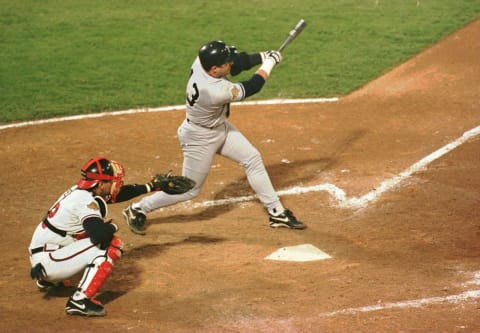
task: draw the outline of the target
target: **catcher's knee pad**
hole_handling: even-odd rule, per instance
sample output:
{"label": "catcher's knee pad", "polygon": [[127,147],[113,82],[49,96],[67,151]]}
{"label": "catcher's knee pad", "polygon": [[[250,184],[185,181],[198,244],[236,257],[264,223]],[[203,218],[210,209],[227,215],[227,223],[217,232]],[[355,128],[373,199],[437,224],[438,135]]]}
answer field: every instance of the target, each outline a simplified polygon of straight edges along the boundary
{"label": "catcher's knee pad", "polygon": [[119,260],[122,255],[123,243],[121,239],[116,236],[114,236],[107,249],[107,257],[113,261]]}

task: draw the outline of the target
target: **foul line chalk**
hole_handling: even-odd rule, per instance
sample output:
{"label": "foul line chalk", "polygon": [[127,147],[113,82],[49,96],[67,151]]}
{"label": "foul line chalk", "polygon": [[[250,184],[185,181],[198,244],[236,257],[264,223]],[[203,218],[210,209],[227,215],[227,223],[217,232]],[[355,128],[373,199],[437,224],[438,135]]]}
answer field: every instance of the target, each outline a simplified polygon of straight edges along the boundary
{"label": "foul line chalk", "polygon": [[[146,108],[130,109],[122,111],[103,112],[99,113],[91,114],[70,116],[46,119],[42,120],[22,122],[4,125],[0,126],[0,131],[11,128],[15,128],[59,122],[78,120],[84,119],[99,118],[110,116],[117,116],[141,113],[146,113],[161,112],[181,110],[185,109],[185,105],[179,105],[175,106],[169,106],[153,108]],[[258,101],[240,102],[234,103],[232,104],[240,106],[259,105],[293,104],[318,103],[337,102],[339,98],[333,97],[335,98],[322,98],[300,99],[277,99]]]}
{"label": "foul line chalk", "polygon": [[458,294],[454,295],[450,295],[442,297],[434,297],[419,299],[403,301],[392,303],[387,303],[361,307],[353,308],[349,308],[330,312],[320,313],[319,316],[322,317],[330,317],[338,315],[351,315],[359,313],[363,313],[376,311],[392,309],[399,309],[415,307],[421,307],[429,305],[439,304],[444,303],[457,303],[471,299],[476,299],[480,298],[480,290],[471,290]]}
{"label": "foul line chalk", "polygon": [[378,187],[359,198],[355,197],[348,199],[341,197],[337,198],[341,207],[354,208],[361,208],[367,206],[368,203],[377,199],[380,195],[394,187],[413,174],[426,168],[430,163],[448,153],[472,138],[480,134],[480,126],[479,126],[466,132],[459,138],[425,157],[408,168],[396,176],[382,182]]}
{"label": "foul line chalk", "polygon": [[[446,303],[459,303],[471,299],[476,299],[480,298],[480,290],[470,290],[458,294],[445,296],[424,298],[412,300],[379,304],[354,308],[350,308],[328,312],[320,313],[318,317],[331,317],[339,315],[351,315],[376,311],[392,309],[417,308],[432,305]],[[465,285],[480,285],[480,272],[474,272],[474,278],[471,280],[465,283]]]}

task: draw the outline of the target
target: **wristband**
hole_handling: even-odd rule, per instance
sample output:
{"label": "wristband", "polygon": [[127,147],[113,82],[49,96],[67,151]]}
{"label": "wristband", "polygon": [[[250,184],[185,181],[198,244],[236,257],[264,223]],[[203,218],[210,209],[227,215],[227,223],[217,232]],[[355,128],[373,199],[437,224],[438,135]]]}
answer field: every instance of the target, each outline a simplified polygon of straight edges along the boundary
{"label": "wristband", "polygon": [[262,65],[259,69],[262,70],[268,74],[266,75],[270,75],[270,73],[273,68],[276,64],[276,61],[273,59],[269,57],[267,57],[264,61]]}

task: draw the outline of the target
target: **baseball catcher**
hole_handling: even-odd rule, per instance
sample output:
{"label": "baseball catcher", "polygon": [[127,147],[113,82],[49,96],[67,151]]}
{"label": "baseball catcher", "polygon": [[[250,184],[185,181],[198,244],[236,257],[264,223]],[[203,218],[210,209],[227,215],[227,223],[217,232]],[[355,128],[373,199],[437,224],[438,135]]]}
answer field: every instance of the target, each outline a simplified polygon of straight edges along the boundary
{"label": "baseball catcher", "polygon": [[105,316],[104,306],[94,298],[111,273],[115,262],[122,257],[123,242],[116,234],[118,227],[107,218],[108,211],[107,204],[125,201],[152,191],[168,191],[172,193],[186,191],[194,185],[184,177],[175,177],[170,174],[156,176],[147,184],[123,184],[124,168],[120,163],[99,156],[88,161],[81,170],[81,179],[73,186],[63,193],[51,207],[35,229],[29,248],[31,267],[30,276],[35,280],[39,289],[44,291],[64,285],[64,281],[83,271],[83,275],[75,292],[68,300],[65,309],[68,315]]}

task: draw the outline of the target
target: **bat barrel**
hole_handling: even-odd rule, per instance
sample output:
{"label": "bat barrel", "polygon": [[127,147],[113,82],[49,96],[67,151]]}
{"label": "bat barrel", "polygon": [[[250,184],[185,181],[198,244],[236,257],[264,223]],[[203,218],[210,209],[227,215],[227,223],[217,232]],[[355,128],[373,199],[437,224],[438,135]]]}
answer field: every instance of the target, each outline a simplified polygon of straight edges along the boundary
{"label": "bat barrel", "polygon": [[304,28],[305,28],[306,24],[305,20],[301,19],[297,24],[294,30],[296,30],[298,35]]}
{"label": "bat barrel", "polygon": [[305,28],[306,24],[305,20],[301,19],[297,24],[294,29],[292,29],[289,33],[287,37],[279,48],[278,51],[280,52],[290,43],[296,38],[301,31]]}

